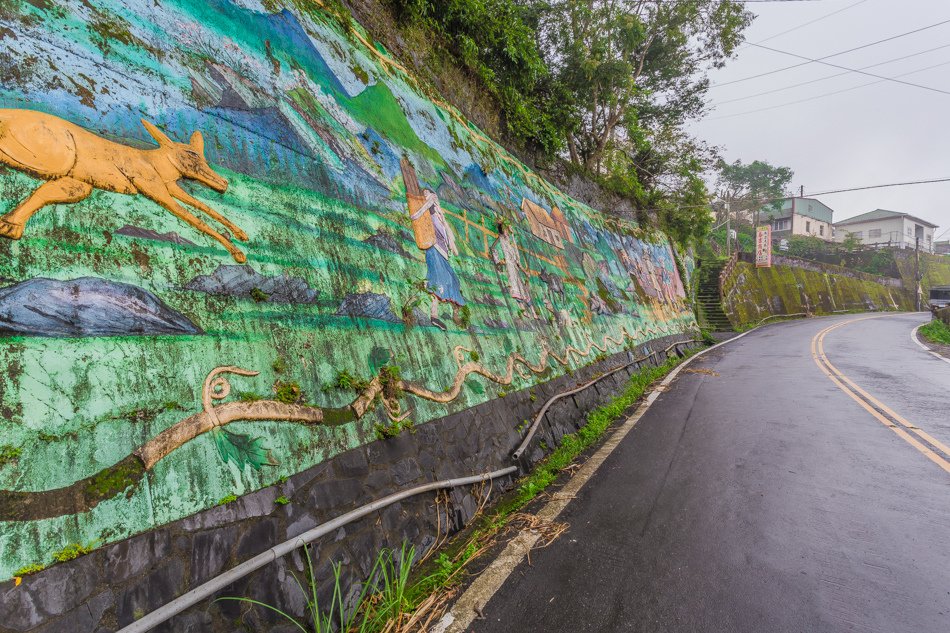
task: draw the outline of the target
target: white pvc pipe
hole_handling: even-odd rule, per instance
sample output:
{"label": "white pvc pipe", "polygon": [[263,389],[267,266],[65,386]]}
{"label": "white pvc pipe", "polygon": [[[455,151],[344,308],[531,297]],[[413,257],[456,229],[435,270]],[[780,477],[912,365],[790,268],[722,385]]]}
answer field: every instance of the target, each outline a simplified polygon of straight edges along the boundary
{"label": "white pvc pipe", "polygon": [[[502,469],[467,477],[436,481],[395,493],[346,513],[265,551],[202,584],[116,632],[121,633],[144,633],[148,631],[231,584],[283,556],[341,527],[403,499],[430,491],[478,483],[514,473],[518,470],[517,466],[510,466]],[[512,456],[517,459],[525,449],[533,436],[542,417],[553,402],[563,397],[574,394],[619,371],[661,353],[654,350],[648,355],[616,368],[575,389],[556,395],[546,402],[524,440]],[[662,350],[663,354],[676,346],[698,341],[690,339],[674,343]]]}
{"label": "white pvc pipe", "polygon": [[506,468],[482,474],[433,482],[395,493],[346,513],[265,551],[200,585],[118,631],[117,633],[143,633],[162,623],[240,579],[281,557],[347,524],[403,499],[429,491],[479,483],[517,472],[517,466],[511,466]]}
{"label": "white pvc pipe", "polygon": [[[557,394],[548,400],[536,416],[532,424],[518,448],[512,453],[512,458],[516,460],[520,457],[527,448],[537,429],[543,417],[551,405],[556,401],[562,398],[575,394],[588,388],[594,384],[616,373],[633,365],[648,359],[660,353],[659,351],[653,351],[648,355],[634,360],[609,371],[586,383],[574,389]],[[665,353],[676,346],[699,341],[692,339],[687,340],[674,343],[661,351]]]}

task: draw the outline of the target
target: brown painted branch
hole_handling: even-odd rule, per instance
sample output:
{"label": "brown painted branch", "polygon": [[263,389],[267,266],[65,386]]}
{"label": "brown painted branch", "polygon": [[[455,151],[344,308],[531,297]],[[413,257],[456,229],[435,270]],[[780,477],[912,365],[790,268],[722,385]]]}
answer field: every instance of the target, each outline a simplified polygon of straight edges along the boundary
{"label": "brown painted branch", "polygon": [[[229,402],[213,408],[220,426],[243,420],[270,420],[285,421],[306,424],[321,424],[324,419],[323,409],[304,405],[286,404],[274,401],[258,401],[254,402]],[[202,411],[183,420],[163,431],[147,442],[134,452],[142,461],[146,469],[150,470],[156,463],[181,446],[201,435],[212,430],[215,426],[208,412]]]}

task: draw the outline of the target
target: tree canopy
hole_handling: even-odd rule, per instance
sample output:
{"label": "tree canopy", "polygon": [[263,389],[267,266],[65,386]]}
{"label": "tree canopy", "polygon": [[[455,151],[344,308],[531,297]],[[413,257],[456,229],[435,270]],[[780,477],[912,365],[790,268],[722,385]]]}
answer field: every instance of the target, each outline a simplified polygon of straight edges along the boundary
{"label": "tree canopy", "polygon": [[422,25],[466,67],[478,76],[499,101],[508,133],[542,161],[563,158],[616,193],[631,198],[653,220],[685,241],[707,231],[709,194],[700,175],[716,165],[716,151],[686,133],[685,124],[705,114],[709,70],[721,67],[743,41],[743,33],[753,17],[738,0],[415,0],[388,0],[401,20]]}
{"label": "tree canopy", "polygon": [[717,196],[721,201],[729,204],[729,211],[738,219],[746,218],[754,225],[758,223],[759,212],[765,207],[772,206],[778,210],[779,200],[787,195],[786,190],[794,175],[793,171],[788,167],[774,166],[766,161],[758,160],[745,164],[738,160],[731,164],[720,160],[718,166]]}

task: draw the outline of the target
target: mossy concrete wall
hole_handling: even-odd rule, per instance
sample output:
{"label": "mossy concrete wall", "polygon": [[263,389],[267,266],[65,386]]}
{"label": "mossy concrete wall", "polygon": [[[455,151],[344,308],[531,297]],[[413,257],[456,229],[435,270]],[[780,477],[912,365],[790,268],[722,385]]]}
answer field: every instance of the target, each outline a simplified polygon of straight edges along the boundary
{"label": "mossy concrete wall", "polygon": [[[920,267],[921,285],[925,301],[931,287],[950,284],[950,257],[920,253]],[[906,287],[913,288],[913,282],[917,267],[915,250],[904,250],[894,251],[894,258],[898,269]]]}
{"label": "mossy concrete wall", "polygon": [[335,3],[316,0],[2,0],[0,4],[0,533],[0,580],[49,564],[78,548],[100,548],[271,486],[348,451],[564,375],[596,358],[696,329],[683,289],[689,268],[668,238],[579,202],[517,159],[444,100]]}
{"label": "mossy concrete wall", "polygon": [[777,265],[767,268],[756,268],[754,264],[739,261],[730,276],[723,281],[722,290],[723,307],[735,327],[740,328],[754,324],[769,316],[803,313],[818,314],[831,314],[844,311],[913,310],[913,299],[906,290],[861,277],[822,271],[820,264],[813,263],[808,268],[789,265]]}

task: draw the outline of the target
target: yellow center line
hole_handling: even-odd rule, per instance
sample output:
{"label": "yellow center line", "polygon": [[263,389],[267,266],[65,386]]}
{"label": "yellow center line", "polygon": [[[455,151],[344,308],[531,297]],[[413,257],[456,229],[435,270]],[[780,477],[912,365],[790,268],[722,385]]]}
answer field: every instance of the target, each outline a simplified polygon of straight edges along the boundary
{"label": "yellow center line", "polygon": [[[892,411],[878,400],[856,385],[827,360],[822,343],[826,335],[839,327],[867,319],[880,318],[882,314],[870,317],[863,317],[835,324],[817,333],[811,343],[811,352],[816,365],[837,387],[854,400],[876,419],[948,473],[950,473],[950,462],[914,437],[893,421],[895,421],[911,430],[922,438],[950,456],[950,452],[945,445]],[[874,404],[893,417],[892,421],[868,403]],[[863,399],[859,393],[864,395],[868,400]]]}
{"label": "yellow center line", "polygon": [[950,447],[935,438],[894,411],[889,407],[856,384],[846,376],[832,364],[824,353],[823,342],[824,336],[818,342],[819,353],[822,359],[830,370],[836,374],[839,378],[868,401],[889,416],[907,428],[911,430],[932,445],[942,451],[945,455],[950,456]]}
{"label": "yellow center line", "polygon": [[862,396],[868,401],[896,421],[912,431],[945,454],[950,457],[950,447],[938,440],[922,429],[910,422],[879,400],[863,389],[851,380],[832,364],[825,354],[823,344],[825,335],[833,330],[853,322],[873,318],[881,318],[878,316],[873,317],[865,317],[837,324],[826,329],[818,338],[818,350],[820,358],[831,371],[841,380]]}

